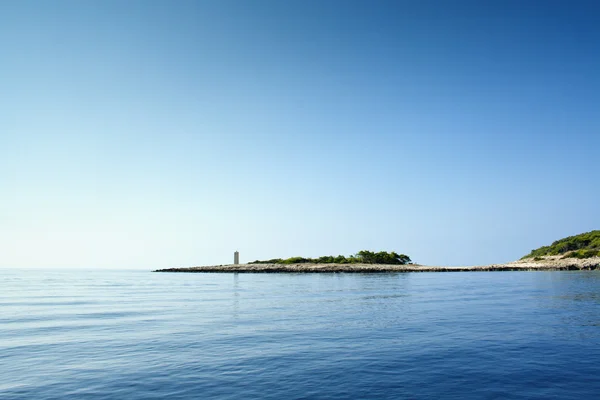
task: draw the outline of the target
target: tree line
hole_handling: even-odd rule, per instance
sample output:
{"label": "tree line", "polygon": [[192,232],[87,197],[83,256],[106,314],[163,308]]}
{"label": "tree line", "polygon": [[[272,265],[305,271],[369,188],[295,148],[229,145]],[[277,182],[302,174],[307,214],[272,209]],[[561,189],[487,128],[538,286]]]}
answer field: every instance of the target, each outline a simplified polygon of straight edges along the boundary
{"label": "tree line", "polygon": [[600,230],[596,230],[568,237],[555,241],[549,246],[543,246],[534,250],[522,258],[539,258],[545,256],[564,255],[563,259],[568,257],[581,258],[586,258],[600,256]]}
{"label": "tree line", "polygon": [[355,254],[347,257],[342,255],[334,256],[323,256],[316,258],[294,257],[283,259],[279,258],[267,260],[258,260],[248,263],[251,264],[297,264],[304,263],[325,264],[329,264],[333,263],[338,264],[380,264],[403,265],[412,263],[410,257],[404,254],[399,254],[395,252],[388,252],[382,251],[378,252],[374,252],[366,250],[362,250]]}

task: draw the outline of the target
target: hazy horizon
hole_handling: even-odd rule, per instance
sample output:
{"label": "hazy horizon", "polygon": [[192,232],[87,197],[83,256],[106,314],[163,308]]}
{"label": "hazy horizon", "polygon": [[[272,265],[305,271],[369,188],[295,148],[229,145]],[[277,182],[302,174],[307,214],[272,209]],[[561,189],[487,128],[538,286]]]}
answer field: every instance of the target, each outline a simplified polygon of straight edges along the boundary
{"label": "hazy horizon", "polygon": [[591,1],[293,1],[254,1],[53,1],[8,1],[0,3],[1,86],[0,109],[0,268],[156,268],[231,263],[236,249],[242,261],[293,256],[350,255],[364,249],[404,252],[416,263],[434,265],[471,265],[510,262],[554,240],[600,228],[600,213],[595,211],[600,193],[595,177],[600,139],[600,25],[600,6]]}

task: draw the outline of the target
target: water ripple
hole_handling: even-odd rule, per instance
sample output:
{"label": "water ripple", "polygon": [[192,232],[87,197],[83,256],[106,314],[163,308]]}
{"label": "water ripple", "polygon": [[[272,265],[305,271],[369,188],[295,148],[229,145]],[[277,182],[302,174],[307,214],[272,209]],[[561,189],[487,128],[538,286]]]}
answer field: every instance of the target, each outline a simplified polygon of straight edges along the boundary
{"label": "water ripple", "polygon": [[600,303],[600,272],[503,273],[359,274],[236,275],[228,274],[154,274],[146,272],[58,271],[26,272],[9,270],[0,281],[0,399],[185,399],[208,398],[231,399],[331,399],[362,398],[529,399],[534,398],[595,399],[600,391]]}

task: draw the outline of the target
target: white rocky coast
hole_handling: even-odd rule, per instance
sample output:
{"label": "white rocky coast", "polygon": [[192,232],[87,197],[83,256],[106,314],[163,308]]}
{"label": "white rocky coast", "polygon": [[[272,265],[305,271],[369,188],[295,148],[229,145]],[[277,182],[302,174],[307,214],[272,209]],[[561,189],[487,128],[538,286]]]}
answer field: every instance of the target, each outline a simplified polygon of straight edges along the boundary
{"label": "white rocky coast", "polygon": [[571,258],[563,258],[559,256],[547,256],[535,258],[528,258],[504,264],[495,264],[479,266],[428,266],[412,264],[402,265],[367,264],[314,264],[310,263],[292,264],[249,264],[205,266],[162,269],[155,272],[228,272],[251,273],[330,273],[334,272],[357,273],[413,272],[450,272],[473,271],[538,271],[561,270],[593,270],[600,269],[600,257],[594,257],[585,259]]}

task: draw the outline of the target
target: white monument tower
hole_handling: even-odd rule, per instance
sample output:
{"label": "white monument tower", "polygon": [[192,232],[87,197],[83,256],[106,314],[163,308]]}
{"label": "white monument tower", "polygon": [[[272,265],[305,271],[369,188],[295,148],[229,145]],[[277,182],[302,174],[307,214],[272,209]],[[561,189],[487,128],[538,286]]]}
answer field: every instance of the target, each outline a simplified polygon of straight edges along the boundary
{"label": "white monument tower", "polygon": [[239,253],[240,252],[236,251],[234,253],[234,264],[237,265],[239,264]]}

